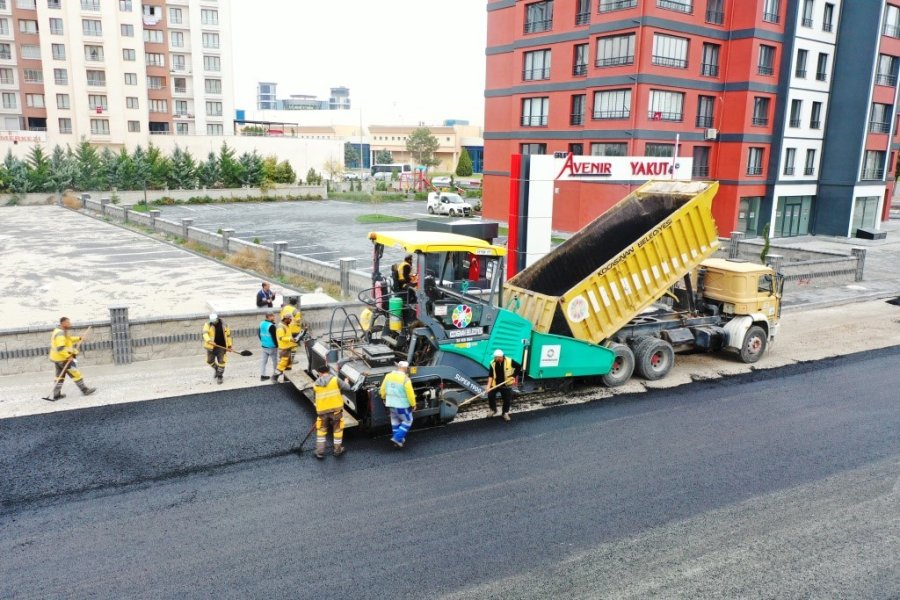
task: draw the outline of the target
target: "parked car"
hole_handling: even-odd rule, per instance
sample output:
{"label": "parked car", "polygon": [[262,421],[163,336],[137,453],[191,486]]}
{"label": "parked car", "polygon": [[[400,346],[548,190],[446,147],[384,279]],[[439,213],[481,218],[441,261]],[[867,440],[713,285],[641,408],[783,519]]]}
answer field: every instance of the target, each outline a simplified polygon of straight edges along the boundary
{"label": "parked car", "polygon": [[451,216],[471,216],[473,207],[458,194],[454,193],[437,193],[433,192],[428,195],[427,209],[430,214],[446,215]]}
{"label": "parked car", "polygon": [[432,185],[437,186],[449,186],[452,184],[450,176],[439,176],[431,179]]}
{"label": "parked car", "polygon": [[356,172],[345,172],[343,175],[343,179],[346,181],[355,180],[359,180],[360,178],[360,174]]}

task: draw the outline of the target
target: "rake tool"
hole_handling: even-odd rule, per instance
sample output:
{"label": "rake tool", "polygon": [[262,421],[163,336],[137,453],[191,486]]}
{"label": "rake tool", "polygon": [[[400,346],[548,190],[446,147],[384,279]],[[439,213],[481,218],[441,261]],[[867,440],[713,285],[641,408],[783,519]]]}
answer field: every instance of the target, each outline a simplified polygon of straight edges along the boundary
{"label": "rake tool", "polygon": [[49,395],[40,399],[52,402],[56,400],[52,396],[57,383],[64,380],[69,367],[75,358],[75,354],[79,351],[81,346],[92,330],[92,326],[89,326],[77,344],[75,345],[74,352],[66,361],[62,370],[59,376],[54,379],[54,387]]}

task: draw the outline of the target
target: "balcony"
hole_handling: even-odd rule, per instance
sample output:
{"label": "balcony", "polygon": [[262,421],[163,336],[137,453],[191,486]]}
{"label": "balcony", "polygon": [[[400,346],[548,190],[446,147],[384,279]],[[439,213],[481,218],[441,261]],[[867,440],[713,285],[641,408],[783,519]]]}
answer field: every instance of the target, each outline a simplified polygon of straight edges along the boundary
{"label": "balcony", "polygon": [[881,122],[873,121],[869,123],[869,133],[890,134],[891,122]]}
{"label": "balcony", "polygon": [[630,110],[620,110],[616,111],[597,111],[593,112],[592,118],[595,120],[626,119],[630,118]]}
{"label": "balcony", "polygon": [[807,75],[807,70],[805,69],[799,69],[795,70],[795,77],[798,78],[805,79]]}
{"label": "balcony", "polygon": [[795,168],[791,166],[792,167],[785,167],[783,173],[786,176],[793,176],[795,173]]}
{"label": "balcony", "polygon": [[196,117],[192,114],[188,113],[185,113],[181,114],[175,114],[174,113],[173,118],[177,120],[194,120],[195,118]]}
{"label": "balcony", "polygon": [[691,2],[681,2],[673,0],[657,0],[657,7],[687,14],[693,14],[693,7]]}
{"label": "balcony", "polygon": [[623,0],[608,2],[604,2],[601,0],[599,7],[599,12],[602,13],[626,9],[636,7],[638,3],[637,0]]}
{"label": "balcony", "polygon": [[540,68],[538,69],[527,69],[523,70],[522,78],[525,81],[546,80],[550,78],[550,72],[549,68]]}
{"label": "balcony", "polygon": [[678,112],[651,111],[648,112],[648,119],[658,121],[683,122],[683,113]]}
{"label": "balcony", "polygon": [[762,166],[748,166],[747,171],[747,176],[758,176],[762,175],[763,170]]}
{"label": "balcony", "polygon": [[801,126],[801,119],[797,118],[791,118],[789,122],[789,126],[793,128],[800,128]]}
{"label": "balcony", "polygon": [[188,92],[186,87],[182,87],[176,86],[172,89],[175,94],[187,94]]}
{"label": "balcony", "polygon": [[87,81],[87,85],[93,87],[105,87],[107,84],[105,79],[88,79]]}
{"label": "balcony", "polygon": [[598,67],[630,65],[634,63],[634,54],[629,56],[627,56],[604,58],[600,58],[596,59],[595,64]]}
{"label": "balcony", "polygon": [[667,67],[678,68],[682,69],[687,68],[688,62],[686,59],[674,58],[657,55],[652,55],[651,63],[655,65]]}
{"label": "balcony", "polygon": [[806,176],[810,176],[815,175],[815,169],[816,168],[807,166],[804,170],[804,175]]}
{"label": "balcony", "polygon": [[752,125],[762,127],[768,126],[768,121],[769,121],[767,117],[752,117]]}
{"label": "balcony", "polygon": [[758,69],[757,71],[759,75],[770,76],[774,74],[774,69],[772,66],[762,65],[758,65]]}
{"label": "balcony", "polygon": [[590,12],[581,12],[576,14],[575,24],[576,26],[585,25],[590,22]]}
{"label": "balcony", "polygon": [[822,28],[824,32],[832,32],[833,28],[833,24],[829,22],[823,23]]}
{"label": "balcony", "polygon": [[763,21],[774,24],[778,24],[780,20],[778,13],[764,12],[763,15]]}
{"label": "balcony", "polygon": [[704,177],[704,178],[709,176],[709,166],[702,164],[694,164],[692,171],[692,177]]}
{"label": "balcony", "polygon": [[698,128],[713,128],[713,116],[705,116],[697,115],[695,126]]}
{"label": "balcony", "polygon": [[701,64],[701,75],[711,77],[718,77],[719,73],[719,66],[716,64]]}
{"label": "balcony", "polygon": [[897,77],[892,75],[884,74],[876,74],[876,84],[879,85],[893,87],[897,84]]}
{"label": "balcony", "polygon": [[547,115],[538,115],[536,116],[522,116],[521,121],[521,126],[526,127],[546,127],[548,123],[548,119]]}
{"label": "balcony", "polygon": [[900,38],[900,26],[894,25],[885,24],[882,31],[883,35],[894,38]]}
{"label": "balcony", "polygon": [[580,126],[584,124],[584,113],[575,113],[570,115],[570,125],[576,126]]}
{"label": "balcony", "polygon": [[825,82],[827,79],[827,74],[824,72],[817,72],[816,75],[816,80],[818,81]]}
{"label": "balcony", "polygon": [[15,78],[13,77],[0,77],[0,84],[5,85],[14,85],[15,83]]}
{"label": "balcony", "polygon": [[813,26],[813,19],[811,18],[803,18],[802,21],[802,25],[803,27],[812,28]]}
{"label": "balcony", "polygon": [[575,64],[573,67],[573,76],[586,76],[587,72],[587,64],[585,63],[583,64]]}
{"label": "balcony", "polygon": [[884,176],[884,169],[865,169],[862,171],[861,180],[882,180]]}
{"label": "balcony", "polygon": [[706,23],[717,25],[721,25],[724,24],[724,13],[720,11],[707,10],[706,12],[705,19]]}
{"label": "balcony", "polygon": [[170,65],[170,72],[177,73],[186,73],[188,74],[192,72],[190,66],[178,64]]}
{"label": "balcony", "polygon": [[167,86],[163,84],[157,83],[148,83],[147,88],[149,90],[162,90],[167,89]]}
{"label": "balcony", "polygon": [[537,20],[526,22],[524,26],[524,34],[543,32],[552,30],[552,19],[546,19],[544,20]]}

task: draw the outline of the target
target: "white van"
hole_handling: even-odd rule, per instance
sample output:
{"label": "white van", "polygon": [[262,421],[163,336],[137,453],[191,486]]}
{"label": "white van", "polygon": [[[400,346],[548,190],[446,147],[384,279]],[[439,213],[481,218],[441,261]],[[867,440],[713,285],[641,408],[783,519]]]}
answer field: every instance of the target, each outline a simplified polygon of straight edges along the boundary
{"label": "white van", "polygon": [[455,216],[471,216],[473,207],[458,194],[445,192],[432,192],[428,194],[427,207],[428,213],[433,214]]}

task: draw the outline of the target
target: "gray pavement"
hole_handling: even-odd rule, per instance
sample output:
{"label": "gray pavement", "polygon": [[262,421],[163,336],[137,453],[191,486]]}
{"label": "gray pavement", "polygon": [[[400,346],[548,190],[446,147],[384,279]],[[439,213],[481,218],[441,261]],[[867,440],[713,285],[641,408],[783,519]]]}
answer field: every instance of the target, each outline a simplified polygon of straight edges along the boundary
{"label": "gray pavement", "polygon": [[350,436],[347,456],[320,461],[296,451],[313,415],[286,387],[262,394],[258,388],[14,419],[0,429],[0,598],[68,597],[381,598],[893,598],[900,594],[896,557],[900,555],[899,406],[896,401],[898,349],[889,349],[690,386],[690,392],[667,390],[514,417],[508,424],[496,419],[413,432],[402,453],[391,448],[385,437]]}

